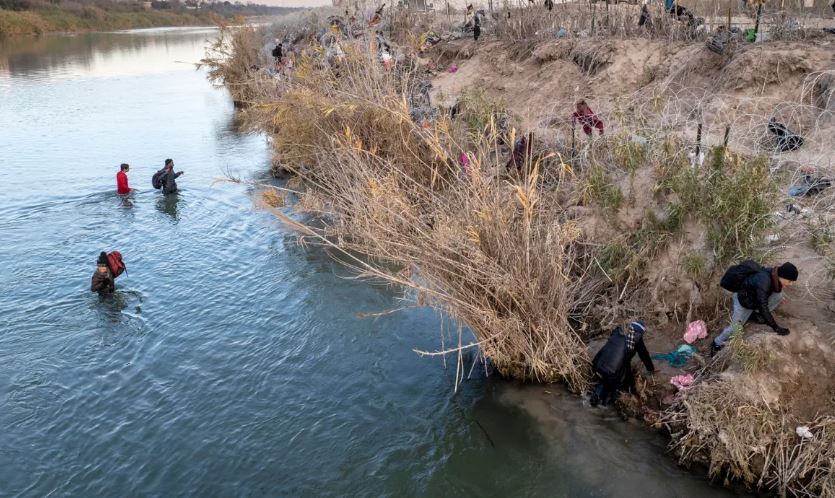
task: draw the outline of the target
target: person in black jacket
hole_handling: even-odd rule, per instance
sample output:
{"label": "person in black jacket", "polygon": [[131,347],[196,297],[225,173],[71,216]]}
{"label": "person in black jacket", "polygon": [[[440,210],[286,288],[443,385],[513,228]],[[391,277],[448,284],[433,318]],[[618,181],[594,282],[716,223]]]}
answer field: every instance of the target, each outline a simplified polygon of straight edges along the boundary
{"label": "person in black jacket", "polygon": [[596,354],[593,361],[593,371],[598,382],[590,401],[592,406],[597,406],[600,402],[607,406],[616,396],[618,391],[633,391],[635,383],[631,362],[636,352],[649,372],[654,373],[655,369],[650,355],[644,343],[643,338],[646,328],[643,322],[639,320],[630,323],[627,333],[620,327],[616,327],[611,334],[607,342]]}
{"label": "person in black jacket", "polygon": [[184,174],[183,171],[174,173],[174,162],[170,158],[165,160],[165,169],[166,171],[162,178],[163,187],[162,188],[163,194],[169,194],[177,192],[178,188],[175,179]]}
{"label": "person in black jacket", "polygon": [[115,279],[109,267],[109,263],[107,255],[105,252],[101,252],[98,258],[97,264],[97,268],[92,277],[91,282],[91,292],[97,292],[100,294],[112,293],[115,289]]}
{"label": "person in black jacket", "polygon": [[282,43],[278,40],[276,40],[276,44],[272,51],[272,55],[274,59],[276,65],[281,63],[283,55],[283,48]]}
{"label": "person in black jacket", "polygon": [[756,311],[762,322],[770,326],[778,334],[784,336],[789,334],[789,329],[779,326],[776,322],[771,312],[776,308],[783,296],[782,291],[791,287],[798,278],[798,269],[791,262],[787,262],[778,267],[772,268],[764,268],[746,278],[738,292],[733,294],[733,311],[731,323],[711,344],[711,351],[713,355],[724,347],[736,327],[742,327]]}

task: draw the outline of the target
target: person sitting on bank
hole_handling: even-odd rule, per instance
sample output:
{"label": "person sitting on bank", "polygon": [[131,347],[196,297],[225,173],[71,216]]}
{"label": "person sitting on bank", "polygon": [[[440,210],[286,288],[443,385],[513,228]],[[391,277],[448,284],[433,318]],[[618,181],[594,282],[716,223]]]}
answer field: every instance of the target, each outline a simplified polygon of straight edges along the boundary
{"label": "person sitting on bank", "polygon": [[585,100],[581,99],[576,104],[576,109],[572,116],[572,126],[576,126],[578,122],[582,125],[583,132],[588,136],[591,136],[594,128],[598,129],[601,136],[604,132],[604,123],[592,110]]}
{"label": "person sitting on bank", "polygon": [[182,171],[174,173],[174,160],[169,158],[165,160],[165,172],[162,178],[162,188],[163,194],[169,194],[176,193],[178,189],[175,179],[184,174]]}
{"label": "person sitting on bank", "polygon": [[[711,355],[723,349],[736,327],[742,328],[753,314],[757,313],[754,319],[768,325],[779,335],[784,336],[790,333],[789,329],[779,326],[773,317],[772,312],[782,300],[784,289],[789,289],[798,278],[799,273],[794,264],[787,262],[778,267],[770,268],[762,267],[752,261],[747,261],[741,264],[731,267],[723,278],[722,287],[733,292],[733,309],[731,323],[711,342]],[[737,284],[725,282],[736,274]]]}
{"label": "person sitting on bank", "polygon": [[92,277],[91,284],[91,292],[95,292],[102,294],[112,293],[115,289],[115,279],[110,269],[107,253],[101,252],[97,261],[97,267]]}
{"label": "person sitting on bank", "polygon": [[641,319],[630,323],[626,332],[619,326],[613,330],[605,345],[598,351],[593,360],[593,370],[597,383],[590,402],[593,407],[601,403],[605,406],[611,403],[616,397],[619,391],[633,392],[635,385],[631,362],[636,352],[648,371],[652,374],[656,371],[650,355],[642,339],[647,329]]}
{"label": "person sitting on bank", "polygon": [[133,190],[129,187],[127,174],[129,171],[129,165],[123,162],[120,166],[120,171],[116,173],[117,189],[117,193],[123,195],[128,194]]}

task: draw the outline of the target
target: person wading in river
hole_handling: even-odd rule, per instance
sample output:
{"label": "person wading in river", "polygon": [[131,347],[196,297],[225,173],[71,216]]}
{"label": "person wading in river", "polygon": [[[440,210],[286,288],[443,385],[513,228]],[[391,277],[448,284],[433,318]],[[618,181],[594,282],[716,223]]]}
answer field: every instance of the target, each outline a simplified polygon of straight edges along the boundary
{"label": "person wading in river", "polygon": [[97,267],[92,277],[91,284],[91,291],[101,294],[112,293],[115,289],[115,279],[110,269],[109,265],[108,256],[105,252],[101,252],[98,258]]}
{"label": "person wading in river", "polygon": [[170,158],[165,160],[164,172],[161,178],[163,194],[177,193],[178,189],[175,179],[184,174],[183,171],[174,173],[174,164],[173,159]]}
{"label": "person wading in river", "polygon": [[91,279],[91,291],[101,294],[110,293],[115,290],[115,279],[125,271],[126,267],[122,259],[120,251],[114,251],[109,253],[101,252],[97,261],[97,267]]}
{"label": "person wading in river", "polygon": [[711,355],[722,349],[736,328],[742,328],[751,317],[756,322],[767,324],[779,335],[784,336],[790,333],[789,329],[779,326],[771,313],[781,301],[783,296],[783,290],[791,287],[798,278],[799,273],[794,264],[787,262],[778,267],[772,268],[761,267],[758,263],[749,260],[731,267],[727,270],[720,283],[723,288],[733,293],[733,308],[731,324],[711,342]]}
{"label": "person wading in river", "polygon": [[631,363],[636,351],[650,374],[656,371],[649,353],[644,343],[643,338],[646,328],[643,322],[639,320],[630,323],[626,332],[619,326],[614,329],[606,343],[595,356],[593,362],[593,369],[597,383],[590,400],[591,406],[596,406],[601,403],[605,406],[609,404],[616,398],[618,391],[634,391],[635,383]]}
{"label": "person wading in river", "polygon": [[129,171],[129,165],[125,163],[120,164],[120,171],[116,174],[117,188],[117,193],[122,195],[130,193],[132,189],[129,187],[127,174]]}

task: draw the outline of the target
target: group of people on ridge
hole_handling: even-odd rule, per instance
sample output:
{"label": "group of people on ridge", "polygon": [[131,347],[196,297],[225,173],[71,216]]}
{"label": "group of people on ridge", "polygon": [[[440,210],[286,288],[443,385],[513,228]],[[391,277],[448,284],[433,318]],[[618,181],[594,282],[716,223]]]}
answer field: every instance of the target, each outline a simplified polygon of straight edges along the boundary
{"label": "group of people on ridge", "polygon": [[[790,261],[776,267],[763,267],[754,261],[749,260],[730,267],[720,281],[721,287],[732,293],[733,310],[730,324],[716,337],[711,341],[710,351],[713,356],[724,347],[734,332],[742,329],[748,321],[767,324],[779,335],[784,336],[790,333],[789,329],[781,326],[777,323],[772,313],[783,298],[783,291],[792,287],[799,277],[799,271]],[[635,392],[635,379],[631,364],[636,352],[649,373],[654,374],[656,370],[644,341],[647,328],[642,320],[630,322],[626,330],[619,326],[613,330],[604,346],[595,355],[592,364],[596,385],[591,395],[590,402],[592,406],[607,405],[615,400],[619,392]]]}
{"label": "group of people on ridge", "polygon": [[[115,279],[125,271],[126,267],[119,251],[113,251],[109,253],[101,252],[97,260],[97,267],[91,279],[91,291],[101,294],[112,293],[115,289]],[[165,160],[164,167],[156,172],[152,178],[152,186],[156,189],[161,189],[164,194],[172,194],[178,191],[176,179],[185,173],[174,171],[174,161],[170,158]],[[134,189],[130,188],[128,178],[130,167],[128,163],[122,163],[116,175],[117,192],[120,196],[130,194]]]}

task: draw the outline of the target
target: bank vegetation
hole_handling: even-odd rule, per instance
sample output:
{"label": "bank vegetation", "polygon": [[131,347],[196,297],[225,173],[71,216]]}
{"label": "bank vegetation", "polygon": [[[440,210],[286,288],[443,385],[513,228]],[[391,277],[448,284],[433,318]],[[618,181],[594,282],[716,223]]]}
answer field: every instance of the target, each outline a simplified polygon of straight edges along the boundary
{"label": "bank vegetation", "polygon": [[[475,348],[501,375],[527,382],[564,382],[573,392],[582,393],[591,381],[588,342],[625,320],[645,316],[653,327],[680,330],[678,326],[699,317],[716,327],[725,320],[725,298],[715,281],[730,261],[775,256],[766,236],[779,229],[772,213],[780,209],[781,187],[794,178],[759,146],[763,130],[736,118],[734,143],[697,144],[705,162],[693,165],[693,111],[710,108],[703,98],[667,87],[615,97],[606,115],[613,133],[588,141],[565,132],[540,140],[505,101],[474,86],[461,90],[452,106],[429,104],[427,63],[417,56],[425,20],[393,17],[389,22],[403,28],[392,35],[406,52],[391,72],[378,62],[373,35],[342,40],[338,64],[328,62],[316,34],[326,27],[325,16],[312,15],[303,26],[276,28],[301,32],[293,71],[263,71],[272,63],[261,50],[266,34],[254,28],[225,32],[203,62],[212,79],[227,86],[241,106],[244,123],[270,135],[276,169],[295,178],[285,188],[269,189],[264,199],[305,241],[337,249],[359,275],[411,289],[417,304],[434,306],[459,324],[432,354],[453,355],[459,381],[465,374],[462,351]],[[797,496],[835,496],[834,388],[831,378],[832,343],[827,331],[800,320],[790,341],[767,335],[744,340],[740,332],[731,346],[696,372],[697,383],[664,408],[654,423],[671,435],[671,446],[683,464],[706,463],[713,477]],[[563,61],[586,76],[598,73],[618,51],[606,37],[528,44],[525,23],[503,27],[501,20],[494,28],[507,60]],[[436,49],[433,63],[447,62],[476,47],[451,43]],[[791,108],[823,122],[831,118],[827,102],[812,109],[802,104]],[[659,85],[664,76],[687,68],[659,66],[641,85]],[[831,264],[831,241],[821,237],[820,267]],[[820,229],[807,224],[794,246],[806,246]],[[513,144],[524,135],[532,146],[514,161]],[[796,389],[812,389],[816,400],[800,404]],[[658,37],[683,37],[673,26]],[[415,110],[428,107],[431,117],[416,116]],[[833,205],[820,203],[815,209],[828,213]],[[810,363],[798,364],[798,353]]]}

